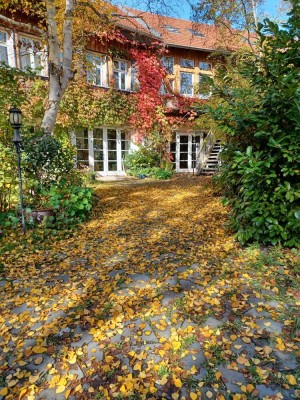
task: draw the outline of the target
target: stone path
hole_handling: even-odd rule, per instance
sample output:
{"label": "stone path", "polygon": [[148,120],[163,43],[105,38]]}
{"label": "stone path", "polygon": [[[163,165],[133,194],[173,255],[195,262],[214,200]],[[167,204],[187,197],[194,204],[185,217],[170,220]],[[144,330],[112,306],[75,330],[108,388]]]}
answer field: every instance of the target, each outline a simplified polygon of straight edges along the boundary
{"label": "stone path", "polygon": [[[14,268],[1,283],[1,351],[2,377],[0,381],[0,399],[37,399],[41,400],[122,398],[139,399],[300,399],[300,346],[299,319],[294,318],[300,303],[288,290],[284,294],[272,280],[269,271],[278,266],[261,265],[261,272],[254,263],[261,255],[257,250],[250,252],[239,250],[232,238],[225,235],[222,224],[227,215],[211,192],[209,178],[194,177],[169,183],[157,183],[134,186],[105,186],[99,194],[105,207],[101,219],[94,219],[86,225],[85,231],[67,241],[53,244],[46,249],[29,246],[27,254],[6,255],[6,268],[14,261]],[[205,237],[199,234],[205,224],[204,217],[212,228]],[[202,212],[196,216],[198,201],[202,201]],[[281,273],[286,274],[286,266],[280,265]],[[129,206],[125,210],[120,208],[121,203]],[[16,270],[22,266],[26,274]],[[169,198],[162,202],[162,193]],[[166,207],[167,202],[171,203],[171,208]],[[195,226],[196,219],[200,226]]]}

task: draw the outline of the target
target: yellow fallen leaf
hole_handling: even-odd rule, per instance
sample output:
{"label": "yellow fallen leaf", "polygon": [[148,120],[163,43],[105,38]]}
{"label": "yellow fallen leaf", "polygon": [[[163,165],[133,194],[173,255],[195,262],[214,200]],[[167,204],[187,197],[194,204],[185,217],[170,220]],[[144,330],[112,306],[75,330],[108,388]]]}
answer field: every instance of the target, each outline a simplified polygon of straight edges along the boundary
{"label": "yellow fallen leaf", "polygon": [[161,385],[165,385],[167,383],[168,379],[166,375],[165,375],[160,379],[159,384]]}
{"label": "yellow fallen leaf", "polygon": [[73,354],[72,353],[68,361],[70,364],[74,364],[76,363],[77,357],[76,353]]}
{"label": "yellow fallen leaf", "polygon": [[179,398],[179,394],[177,393],[173,393],[172,395],[172,399],[174,400],[178,400]]}
{"label": "yellow fallen leaf", "polygon": [[182,382],[179,378],[175,378],[174,381],[174,385],[179,388],[183,387],[182,386]]}
{"label": "yellow fallen leaf", "polygon": [[247,387],[247,392],[251,393],[254,389],[254,386],[251,384],[247,384],[246,389]]}
{"label": "yellow fallen leaf", "polygon": [[161,357],[163,357],[165,355],[165,351],[163,350],[159,350],[158,352]]}
{"label": "yellow fallen leaf", "polygon": [[206,395],[210,400],[213,396],[213,393],[211,391],[207,391],[206,394]]}
{"label": "yellow fallen leaf", "polygon": [[151,331],[146,331],[143,333],[147,336],[151,335]]}
{"label": "yellow fallen leaf", "polygon": [[39,357],[38,357],[34,360],[34,364],[36,365],[40,365],[43,361],[43,357],[41,356]]}
{"label": "yellow fallen leaf", "polygon": [[56,390],[56,394],[63,393],[65,391],[66,387],[63,385],[61,385],[57,387]]}
{"label": "yellow fallen leaf", "polygon": [[181,342],[177,341],[173,341],[172,344],[172,346],[173,350],[177,350],[180,349],[181,345]]}
{"label": "yellow fallen leaf", "polygon": [[2,388],[0,391],[0,395],[2,396],[6,396],[8,393],[8,388],[6,387]]}
{"label": "yellow fallen leaf", "polygon": [[242,341],[245,343],[250,343],[251,341],[251,339],[247,337],[242,337]]}
{"label": "yellow fallen leaf", "polygon": [[286,378],[289,383],[289,384],[294,385],[298,384],[297,383],[297,382],[294,375],[286,375]]}
{"label": "yellow fallen leaf", "polygon": [[[23,397],[27,394],[28,390],[28,388],[26,387],[22,389],[21,389],[19,394],[19,398],[18,398],[19,400],[23,399]],[[1,391],[0,393],[1,395]]]}
{"label": "yellow fallen leaf", "polygon": [[237,361],[238,363],[246,366],[250,366],[249,360],[246,358],[242,356],[239,356],[237,359]]}
{"label": "yellow fallen leaf", "polygon": [[68,399],[71,393],[72,389],[68,389],[65,394],[65,399]]}
{"label": "yellow fallen leaf", "polygon": [[223,374],[219,371],[215,373],[216,379],[220,379],[222,375]]}
{"label": "yellow fallen leaf", "polygon": [[190,396],[191,400],[197,400],[198,399],[198,395],[196,393],[192,392],[190,392]]}
{"label": "yellow fallen leaf", "polygon": [[34,347],[33,346],[32,351],[37,354],[43,353],[47,351],[47,348],[39,345],[38,345]]}

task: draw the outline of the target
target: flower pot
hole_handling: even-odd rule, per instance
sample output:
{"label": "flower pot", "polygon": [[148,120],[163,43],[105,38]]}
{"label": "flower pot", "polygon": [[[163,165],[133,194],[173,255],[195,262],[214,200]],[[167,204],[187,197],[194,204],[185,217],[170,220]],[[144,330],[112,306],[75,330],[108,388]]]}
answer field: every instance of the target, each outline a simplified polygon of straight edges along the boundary
{"label": "flower pot", "polygon": [[41,224],[45,218],[49,218],[51,216],[55,217],[55,213],[53,209],[40,209],[36,210],[31,210],[30,214],[29,212],[29,217],[35,222],[39,224]]}

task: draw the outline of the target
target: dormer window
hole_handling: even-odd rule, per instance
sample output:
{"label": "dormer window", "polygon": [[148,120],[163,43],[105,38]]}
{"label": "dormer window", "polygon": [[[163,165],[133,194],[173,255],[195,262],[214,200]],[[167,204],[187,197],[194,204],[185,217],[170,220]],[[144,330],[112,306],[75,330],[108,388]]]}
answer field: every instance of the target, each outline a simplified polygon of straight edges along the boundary
{"label": "dormer window", "polygon": [[192,35],[193,36],[199,37],[203,37],[206,36],[202,33],[194,29],[187,29]]}
{"label": "dormer window", "polygon": [[164,25],[163,28],[165,28],[168,32],[173,33],[178,33],[179,35],[180,31],[179,28],[174,27],[169,25]]}

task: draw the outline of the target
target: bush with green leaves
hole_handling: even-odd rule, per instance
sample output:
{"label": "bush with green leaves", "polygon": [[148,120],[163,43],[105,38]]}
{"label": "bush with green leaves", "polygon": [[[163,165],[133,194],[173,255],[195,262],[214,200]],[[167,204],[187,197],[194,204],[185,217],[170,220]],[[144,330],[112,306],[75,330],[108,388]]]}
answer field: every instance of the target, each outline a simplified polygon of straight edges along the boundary
{"label": "bush with green leaves", "polygon": [[90,188],[72,185],[67,185],[65,181],[61,181],[60,185],[51,186],[49,191],[43,191],[45,201],[44,202],[45,207],[49,207],[54,210],[56,217],[56,223],[65,225],[72,225],[85,220],[88,216],[92,208],[93,196],[93,190]]}
{"label": "bush with green leaves", "polygon": [[210,108],[210,114],[226,138],[227,144],[222,153],[223,163],[221,172],[217,180],[224,192],[226,202],[231,208],[231,225],[241,243],[258,242],[264,244],[291,246],[300,246],[300,115],[300,4],[295,0],[291,0],[292,7],[288,23],[282,27],[268,20],[260,25],[258,35],[259,55],[249,55],[245,62],[238,63],[236,71],[249,83],[244,87],[235,87],[224,70],[215,81],[223,83],[214,87],[221,99],[217,107]]}
{"label": "bush with green leaves", "polygon": [[17,195],[18,187],[18,180],[16,160],[16,154],[13,148],[4,145],[0,142],[0,198],[0,212],[4,212],[8,211],[11,207]]}

